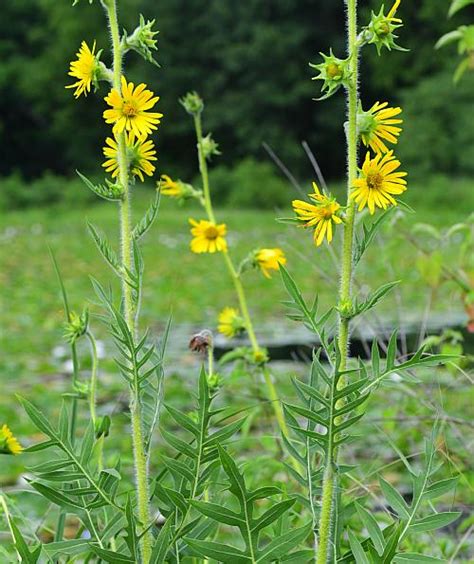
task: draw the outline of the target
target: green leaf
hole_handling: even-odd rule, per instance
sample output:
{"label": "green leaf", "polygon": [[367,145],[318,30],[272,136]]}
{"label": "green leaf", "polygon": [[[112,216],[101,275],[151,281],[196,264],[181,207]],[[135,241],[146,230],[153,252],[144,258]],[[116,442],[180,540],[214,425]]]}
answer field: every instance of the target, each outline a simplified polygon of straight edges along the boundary
{"label": "green leaf", "polygon": [[240,550],[229,545],[219,543],[192,539],[187,537],[183,539],[189,546],[199,554],[203,556],[215,559],[226,564],[244,564],[252,561],[252,559]]}
{"label": "green leaf", "polygon": [[355,560],[356,564],[370,564],[368,557],[367,557],[363,548],[357,538],[351,530],[349,530],[348,533],[350,546]]}
{"label": "green leaf", "polygon": [[409,508],[405,501],[399,492],[390,484],[386,481],[380,476],[379,479],[380,486],[385,497],[391,507],[396,511],[400,518],[404,520],[409,518],[410,514],[409,512]]}
{"label": "green leaf", "polygon": [[150,561],[150,564],[161,564],[165,561],[167,553],[171,544],[171,534],[173,523],[173,519],[167,519],[161,529],[155,541]]}
{"label": "green leaf", "polygon": [[282,501],[274,505],[265,512],[257,519],[254,521],[254,525],[251,532],[256,532],[268,526],[275,521],[282,515],[290,509],[294,504],[296,500],[295,498]]}
{"label": "green leaf", "polygon": [[462,38],[462,34],[460,30],[458,29],[459,30],[454,30],[449,32],[445,34],[439,39],[435,45],[435,49],[439,49],[455,41],[457,41]]}
{"label": "green leaf", "polygon": [[455,477],[436,482],[432,484],[427,488],[423,494],[424,499],[429,500],[435,499],[443,495],[448,492],[452,489],[457,485],[459,478]]}
{"label": "green leaf", "polygon": [[382,225],[383,222],[387,219],[389,215],[393,210],[393,208],[389,208],[381,214],[367,227],[367,225],[363,223],[363,231],[362,238],[356,237],[356,239],[353,263],[354,261],[354,267],[357,266],[365,252],[373,240],[378,231]]}
{"label": "green leaf", "polygon": [[76,170],[76,172],[81,179],[88,188],[94,193],[98,196],[106,200],[111,201],[118,201],[122,199],[123,192],[118,185],[113,184],[106,179],[106,185],[99,184],[95,185],[85,176]]}
{"label": "green leaf", "polygon": [[255,501],[261,499],[266,499],[271,496],[281,494],[282,490],[275,486],[263,486],[249,493],[247,497],[247,502]]}
{"label": "green leaf", "polygon": [[103,258],[116,274],[120,276],[122,269],[120,262],[116,253],[112,248],[110,244],[104,235],[100,233],[92,223],[87,222],[87,226],[88,230]]}
{"label": "green leaf", "polygon": [[61,507],[69,508],[67,509],[76,508],[83,509],[84,506],[78,503],[73,499],[56,490],[55,490],[44,484],[38,482],[30,481],[30,485],[44,497]]}
{"label": "green leaf", "polygon": [[258,554],[257,563],[272,562],[288,554],[291,550],[305,541],[312,529],[312,523],[310,522],[300,527],[292,530],[274,539],[264,547],[264,549]]}
{"label": "green leaf", "polygon": [[237,465],[227,452],[219,445],[217,445],[222,466],[230,481],[230,491],[244,504],[246,500],[245,496],[246,488],[243,476],[239,471]]}
{"label": "green leaf", "polygon": [[22,533],[16,525],[13,519],[9,519],[9,524],[13,533],[15,548],[21,557],[23,564],[36,564],[38,561],[41,552],[42,546],[41,544],[35,548],[34,548],[33,552],[30,552],[29,548],[23,537]]}
{"label": "green leaf", "polygon": [[415,553],[398,553],[393,560],[393,564],[419,564],[427,562],[436,563],[444,563],[447,561],[435,557],[427,556],[421,554]]}
{"label": "green leaf", "polygon": [[469,5],[474,4],[474,0],[453,0],[448,13],[449,17],[453,16],[456,13]]}
{"label": "green leaf", "polygon": [[436,530],[440,528],[445,527],[453,522],[459,518],[462,512],[441,512],[436,514],[435,514],[416,521],[410,526],[410,532],[424,532],[429,531]]}
{"label": "green leaf", "polygon": [[92,550],[103,560],[111,564],[136,564],[137,561],[135,559],[131,559],[129,556],[119,553],[115,551],[107,550],[94,545],[90,545]]}
{"label": "green leaf", "polygon": [[141,238],[146,234],[153,224],[158,214],[159,206],[160,204],[161,194],[157,189],[156,193],[155,198],[146,212],[142,218],[132,231],[132,236],[135,240],[139,240]]}
{"label": "green leaf", "polygon": [[51,558],[61,555],[66,556],[75,556],[90,551],[90,539],[71,539],[73,540],[62,541],[47,543],[43,545],[43,551]]}
{"label": "green leaf", "polygon": [[376,520],[374,516],[367,511],[367,510],[357,503],[355,505],[358,514],[362,522],[366,528],[373,543],[375,548],[380,556],[383,554],[385,544],[384,537]]}
{"label": "green leaf", "polygon": [[370,293],[364,302],[360,303],[356,303],[352,317],[359,315],[368,311],[373,308],[395,287],[401,282],[399,281],[394,281],[383,285],[373,292]]}
{"label": "green leaf", "polygon": [[200,512],[204,515],[213,519],[220,523],[224,523],[233,526],[239,527],[244,525],[244,520],[240,516],[240,515],[220,505],[212,503],[199,501],[191,501],[192,505]]}
{"label": "green leaf", "polygon": [[33,404],[26,399],[20,396],[17,396],[18,399],[27,413],[30,418],[37,428],[52,439],[56,439],[57,435],[50,424],[48,420]]}

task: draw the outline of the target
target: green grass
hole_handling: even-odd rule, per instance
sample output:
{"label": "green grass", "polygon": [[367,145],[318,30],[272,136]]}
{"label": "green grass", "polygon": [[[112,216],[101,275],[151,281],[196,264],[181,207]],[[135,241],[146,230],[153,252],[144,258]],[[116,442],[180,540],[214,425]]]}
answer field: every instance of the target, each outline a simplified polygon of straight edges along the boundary
{"label": "green grass", "polygon": [[[117,239],[118,232],[116,207],[108,202],[83,209],[45,208],[11,213],[0,218],[1,245],[0,250],[1,271],[0,276],[4,305],[1,309],[2,347],[7,353],[0,365],[4,375],[21,379],[24,375],[40,374],[51,369],[51,350],[61,337],[63,316],[59,291],[48,247],[56,254],[74,310],[80,310],[93,299],[89,275],[93,275],[103,283],[110,283],[118,292],[118,286],[112,272],[105,266],[85,228],[86,218],[105,232],[113,244]],[[196,256],[188,251],[189,231],[186,219],[190,216],[200,217],[200,210],[178,208],[173,202],[163,201],[158,220],[144,241],[143,250],[146,265],[143,306],[144,323],[159,328],[172,313],[174,325],[186,322],[215,329],[217,312],[223,307],[236,304],[233,292],[220,255]],[[289,215],[288,209],[281,212],[224,209],[217,216],[229,225],[229,242],[234,257],[240,262],[253,248],[260,246],[281,246],[288,254],[288,267],[309,298],[319,291],[323,305],[331,304],[336,292],[337,278],[332,261],[326,250],[317,250],[311,243],[310,234],[294,227],[276,222],[275,217]],[[417,253],[408,243],[389,233],[367,256],[365,266],[357,273],[360,281],[373,287],[390,279],[404,280],[404,305],[406,309],[422,311],[426,292],[417,269]],[[407,201],[418,209],[417,215],[406,218],[405,225],[414,220],[444,225],[461,220],[467,209],[472,208],[469,202],[470,184],[461,181],[447,185],[436,180],[432,191],[426,186],[414,186]],[[280,303],[285,297],[278,275],[267,281],[258,272],[250,272],[245,280],[250,305],[258,324],[284,318],[284,310]],[[135,199],[135,218],[139,217],[146,208],[150,193],[138,192]],[[434,304],[438,309],[451,307],[451,294],[449,290]],[[328,284],[321,274],[321,268],[330,277]],[[337,253],[338,240],[331,248]],[[385,260],[380,261],[380,250]]]}

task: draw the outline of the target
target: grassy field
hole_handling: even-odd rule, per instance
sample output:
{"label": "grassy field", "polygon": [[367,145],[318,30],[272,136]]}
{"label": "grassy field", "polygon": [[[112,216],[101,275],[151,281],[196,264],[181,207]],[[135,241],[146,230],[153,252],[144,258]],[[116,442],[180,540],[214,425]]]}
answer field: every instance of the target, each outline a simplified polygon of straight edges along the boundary
{"label": "grassy field", "polygon": [[[14,212],[0,218],[0,284],[2,288],[0,383],[2,390],[0,401],[1,420],[14,421],[16,432],[25,440],[34,439],[31,427],[19,410],[14,394],[21,393],[33,399],[50,414],[57,411],[59,395],[69,389],[70,364],[63,338],[63,314],[58,286],[48,249],[52,249],[58,260],[73,308],[78,312],[85,304],[97,313],[89,277],[91,273],[103,283],[118,289],[113,273],[105,266],[85,228],[86,219],[98,226],[114,243],[117,233],[116,206],[105,203],[85,209],[48,208]],[[173,319],[165,398],[174,405],[189,410],[199,364],[187,351],[187,341],[193,329],[207,327],[215,330],[217,313],[226,305],[236,305],[220,256],[199,256],[189,253],[188,217],[200,218],[200,210],[178,208],[171,201],[164,201],[157,222],[144,240],[145,276],[143,320],[158,336],[171,312]],[[390,468],[392,481],[404,488],[402,468],[391,445],[391,440],[405,453],[419,452],[423,437],[428,435],[436,411],[446,418],[444,444],[440,446],[447,464],[443,474],[462,473],[460,488],[454,504],[466,513],[473,490],[469,457],[469,428],[453,419],[468,420],[473,400],[470,379],[455,371],[424,371],[417,392],[403,384],[390,387],[379,393],[380,403],[371,407],[372,438],[361,451],[354,450],[350,457],[364,460],[358,479],[369,484],[376,464]],[[382,233],[357,274],[357,281],[364,292],[394,278],[404,281],[398,304],[392,296],[383,304],[382,313],[389,319],[400,313],[421,318],[429,297],[431,310],[450,314],[463,312],[458,293],[452,283],[429,289],[430,272],[419,261],[419,254],[402,234],[415,222],[429,222],[440,228],[462,220],[474,205],[469,181],[458,181],[448,185],[436,182],[431,186],[413,187],[408,203],[417,209],[417,216],[410,215]],[[317,250],[312,244],[310,234],[289,225],[277,222],[275,218],[289,215],[289,211],[234,210],[222,209],[217,216],[229,225],[229,243],[238,261],[256,246],[281,246],[288,255],[288,267],[309,300],[317,290],[325,307],[333,302],[338,283],[333,264],[334,256],[326,249]],[[291,322],[284,322],[284,291],[278,275],[267,281],[259,272],[249,272],[245,279],[250,305],[256,319],[257,330],[277,324],[291,331]],[[114,425],[121,428],[127,424],[123,386],[112,361],[113,351],[107,336],[107,328],[93,318],[93,328],[106,351],[102,354],[99,397],[99,413],[115,412]],[[250,470],[264,463],[269,480],[279,473],[271,425],[258,425],[259,436],[252,436],[252,423],[248,423],[248,435],[239,440],[239,451],[252,451],[254,460],[247,465]],[[222,393],[222,402],[250,407],[251,421],[260,413],[269,415],[265,403],[255,406],[255,397],[242,385],[240,373],[226,373],[226,386]],[[306,375],[306,367],[300,363],[283,363],[273,366],[280,394],[286,397],[294,395],[288,374]],[[0,468],[0,484],[13,485],[24,468],[20,456]],[[146,208],[151,193],[139,190],[135,198],[135,217],[139,218]],[[129,441],[128,433],[115,434],[112,451]],[[448,262],[456,259],[451,247],[444,249],[440,240],[440,251]],[[87,350],[80,348],[85,375],[88,367]],[[454,539],[445,540],[447,553],[455,551]],[[337,240],[331,251],[338,253]]]}

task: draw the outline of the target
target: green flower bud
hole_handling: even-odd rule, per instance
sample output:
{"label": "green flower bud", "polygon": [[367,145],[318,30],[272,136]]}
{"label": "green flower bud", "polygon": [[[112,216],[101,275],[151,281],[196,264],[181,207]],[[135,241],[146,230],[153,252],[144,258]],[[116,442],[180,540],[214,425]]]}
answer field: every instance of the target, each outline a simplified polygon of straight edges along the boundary
{"label": "green flower bud", "polygon": [[153,37],[159,33],[159,31],[152,31],[156,20],[146,21],[141,14],[139,24],[130,37],[125,30],[120,43],[124,54],[129,50],[133,50],[140,54],[145,60],[159,66],[152,54],[152,50],[157,50],[156,42],[158,41]]}
{"label": "green flower bud", "polygon": [[207,136],[203,137],[201,144],[201,148],[203,153],[204,158],[209,161],[212,160],[212,156],[219,155],[222,153],[218,150],[219,145],[213,140],[211,132]]}
{"label": "green flower bud", "polygon": [[69,315],[69,321],[65,327],[65,333],[64,337],[68,342],[73,343],[78,339],[85,334],[88,328],[89,317],[89,313],[87,309],[84,309],[81,315],[79,315],[72,311]]}
{"label": "green flower bud", "polygon": [[342,301],[337,308],[337,310],[341,316],[342,318],[349,319],[353,316],[353,305],[351,300],[347,298],[347,300]]}
{"label": "green flower bud", "polygon": [[208,383],[211,393],[217,391],[220,386],[220,375],[217,373],[213,373],[209,375],[208,376]]}
{"label": "green flower bud", "polygon": [[204,108],[204,103],[201,97],[195,92],[188,92],[184,97],[179,100],[181,104],[188,113],[194,116],[201,114]]}
{"label": "green flower bud", "polygon": [[401,19],[395,18],[393,8],[388,15],[384,15],[384,6],[382,6],[378,14],[372,12],[370,22],[362,31],[360,36],[362,44],[374,44],[379,55],[384,47],[391,51],[393,49],[401,51],[408,51],[398,45],[394,41],[399,37],[393,33],[397,29],[403,26]]}
{"label": "green flower bud", "polygon": [[325,55],[324,53],[320,53],[323,58],[323,62],[319,64],[314,64],[310,63],[310,67],[319,71],[319,74],[312,79],[314,80],[323,80],[322,92],[325,93],[319,100],[326,99],[336,92],[341,86],[348,87],[350,80],[349,58],[345,59],[338,59],[330,49],[330,55]]}

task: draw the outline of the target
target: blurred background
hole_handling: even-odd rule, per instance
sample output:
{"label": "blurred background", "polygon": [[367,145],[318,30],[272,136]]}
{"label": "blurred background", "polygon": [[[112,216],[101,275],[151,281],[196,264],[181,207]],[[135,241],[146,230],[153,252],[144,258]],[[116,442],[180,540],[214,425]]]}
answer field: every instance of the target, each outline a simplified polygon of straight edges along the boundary
{"label": "blurred background", "polygon": [[[333,194],[343,201],[345,194],[344,92],[318,104],[319,89],[309,65],[332,46],[336,56],[344,56],[343,0],[120,0],[120,22],[131,33],[137,24],[139,11],[148,19],[157,18],[159,70],[130,52],[125,63],[128,80],[145,83],[161,97],[158,107],[165,116],[154,138],[158,151],[156,181],[162,173],[199,185],[194,127],[177,100],[191,89],[205,97],[204,132],[212,132],[223,154],[212,161],[211,182],[219,219],[229,224],[229,245],[238,263],[256,246],[284,248],[289,269],[310,301],[318,291],[322,310],[333,304],[338,284],[336,268],[340,232],[331,247],[315,248],[310,233],[275,220],[291,215],[291,200],[298,194],[261,145],[268,144],[291,172],[302,193],[309,192],[316,173],[300,142],[307,141]],[[370,421],[372,437],[354,457],[365,457],[368,473],[375,459],[393,460],[390,435],[403,453],[417,452],[437,413],[449,430],[440,449],[448,462],[447,473],[463,473],[457,505],[467,516],[472,495],[472,433],[473,377],[471,373],[474,329],[473,256],[474,166],[474,73],[468,71],[456,86],[452,77],[458,62],[455,44],[435,52],[434,45],[442,34],[474,19],[473,5],[447,20],[448,0],[403,1],[399,13],[404,21],[399,43],[410,51],[385,53],[380,58],[372,47],[363,49],[361,94],[366,110],[377,100],[403,106],[404,130],[396,151],[409,175],[409,190],[403,197],[417,215],[394,212],[358,270],[355,287],[360,297],[391,279],[404,282],[372,316],[364,318],[355,329],[361,355],[374,337],[384,344],[395,324],[401,324],[400,355],[406,354],[429,337],[433,349],[467,356],[445,369],[424,371],[418,387],[392,382],[390,389],[381,391]],[[51,414],[59,407],[58,395],[70,389],[71,365],[69,348],[64,339],[64,312],[49,249],[56,255],[73,311],[96,310],[89,275],[118,290],[117,281],[105,265],[86,230],[86,219],[94,223],[115,246],[119,229],[116,205],[98,200],[77,177],[76,170],[103,184],[102,146],[111,129],[102,120],[106,90],[75,100],[70,89],[69,65],[83,40],[104,50],[101,60],[111,65],[107,33],[100,3],[81,0],[74,9],[68,0],[4,0],[0,22],[0,372],[0,424],[7,421],[24,443],[32,440],[33,428],[20,413],[14,394],[20,392]],[[170,313],[174,318],[167,357],[166,399],[178,407],[189,409],[200,362],[187,348],[190,336],[202,327],[215,330],[220,309],[237,304],[219,256],[196,256],[189,252],[189,217],[201,218],[202,210],[162,200],[158,220],[144,241],[145,274],[142,323],[159,336]],[[280,394],[293,397],[289,375],[308,373],[300,358],[308,354],[309,336],[285,318],[285,293],[278,275],[267,281],[259,272],[249,272],[244,280],[259,336],[272,353],[287,351],[272,367]],[[113,425],[127,425],[123,383],[118,376],[107,328],[92,314],[92,327],[100,346],[99,414],[117,413]],[[226,372],[223,400],[236,404],[249,402],[241,371]],[[14,457],[0,467],[0,484],[15,491],[18,477],[24,470],[23,457]],[[155,183],[151,180],[133,188],[135,221],[144,213],[154,195]],[[87,343],[79,343],[83,382],[87,381],[91,367]],[[368,22],[371,8],[379,12],[380,0],[360,2],[361,24]],[[442,539],[447,556],[460,552],[451,530]],[[261,464],[259,448],[253,462],[272,473],[278,462]],[[114,433],[114,441],[128,442],[128,433]],[[431,555],[431,540],[427,537],[425,550]],[[403,470],[390,479],[403,480]],[[470,524],[457,532],[460,539]]]}

